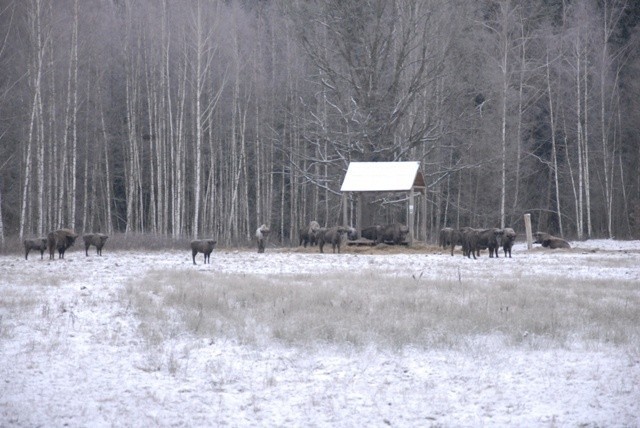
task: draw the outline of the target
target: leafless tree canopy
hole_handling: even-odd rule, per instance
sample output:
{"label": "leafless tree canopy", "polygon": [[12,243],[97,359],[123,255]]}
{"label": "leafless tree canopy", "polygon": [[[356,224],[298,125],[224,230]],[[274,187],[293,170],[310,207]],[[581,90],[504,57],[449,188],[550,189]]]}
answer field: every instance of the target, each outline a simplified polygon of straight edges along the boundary
{"label": "leafless tree canopy", "polygon": [[[419,160],[428,186],[420,209],[413,212],[419,238],[434,241],[442,227],[521,227],[522,213],[531,212],[536,229],[566,237],[640,237],[640,90],[639,1],[615,0],[572,2],[556,0],[374,0],[248,1],[196,0],[181,2],[142,0],[9,0],[0,4],[0,246],[6,236],[39,236],[63,227],[83,231],[152,233],[176,237],[216,236],[221,244],[249,244],[258,225],[270,224],[272,242],[298,242],[298,231],[312,220],[329,227],[354,220],[341,218],[340,185],[349,162]],[[401,196],[385,195],[366,201],[381,223],[408,222]]]}

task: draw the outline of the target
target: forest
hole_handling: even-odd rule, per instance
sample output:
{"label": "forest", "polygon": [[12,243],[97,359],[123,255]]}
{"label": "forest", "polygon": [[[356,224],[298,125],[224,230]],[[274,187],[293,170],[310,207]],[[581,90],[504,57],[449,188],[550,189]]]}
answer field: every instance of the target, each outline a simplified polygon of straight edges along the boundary
{"label": "forest", "polygon": [[[523,214],[530,213],[534,228],[573,239],[603,238],[640,239],[640,1],[630,0],[158,0],[0,0],[0,247],[8,237],[29,237],[65,226],[83,232],[154,234],[174,238],[214,236],[221,244],[244,245],[263,222],[271,227],[271,242],[296,245],[299,228],[314,220],[326,227],[353,221],[342,217],[340,185],[350,162],[419,161],[427,189],[419,197],[423,209],[412,212],[418,239],[434,241],[441,227],[510,227],[523,230]],[[377,222],[408,222],[404,194],[377,194],[366,201]]]}

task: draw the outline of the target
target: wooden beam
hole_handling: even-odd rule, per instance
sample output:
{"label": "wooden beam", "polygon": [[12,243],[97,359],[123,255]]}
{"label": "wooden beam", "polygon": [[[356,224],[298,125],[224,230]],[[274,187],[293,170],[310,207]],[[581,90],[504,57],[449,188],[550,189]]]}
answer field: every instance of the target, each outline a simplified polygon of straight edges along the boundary
{"label": "wooden beam", "polygon": [[409,230],[409,234],[408,238],[409,246],[413,246],[414,228],[414,222],[415,200],[415,194],[413,188],[409,191],[410,198],[409,196],[408,224]]}

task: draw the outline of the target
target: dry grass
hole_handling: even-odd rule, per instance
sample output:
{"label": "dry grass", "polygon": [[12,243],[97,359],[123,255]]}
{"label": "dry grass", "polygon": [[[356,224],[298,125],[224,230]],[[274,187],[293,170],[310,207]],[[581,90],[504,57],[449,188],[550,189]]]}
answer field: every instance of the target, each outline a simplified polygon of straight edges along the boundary
{"label": "dry grass", "polygon": [[145,337],[159,345],[165,339],[188,333],[216,340],[223,338],[256,345],[276,341],[292,346],[324,345],[375,346],[390,349],[408,347],[429,348],[440,347],[460,349],[481,341],[500,339],[507,346],[526,346],[535,348],[583,346],[592,348],[604,343],[624,346],[639,342],[640,300],[636,288],[624,281],[582,281],[578,283],[557,279],[522,279],[515,285],[511,282],[481,285],[463,281],[453,282],[379,276],[372,273],[345,274],[309,279],[303,276],[282,276],[218,275],[195,272],[162,271],[153,273],[128,285],[126,293],[142,322],[141,331]]}

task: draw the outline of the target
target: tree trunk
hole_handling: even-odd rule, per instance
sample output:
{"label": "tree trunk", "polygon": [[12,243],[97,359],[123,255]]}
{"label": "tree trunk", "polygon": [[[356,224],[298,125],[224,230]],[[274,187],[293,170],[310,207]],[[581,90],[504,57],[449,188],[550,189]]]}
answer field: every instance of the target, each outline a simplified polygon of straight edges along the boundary
{"label": "tree trunk", "polygon": [[562,221],[562,213],[560,199],[560,190],[558,164],[557,158],[556,129],[555,118],[553,106],[553,93],[551,85],[550,68],[550,62],[547,54],[546,70],[548,99],[549,105],[549,111],[551,132],[552,152],[552,157],[553,173],[555,192],[556,206],[556,210],[558,218],[558,224],[560,236],[564,236]]}

